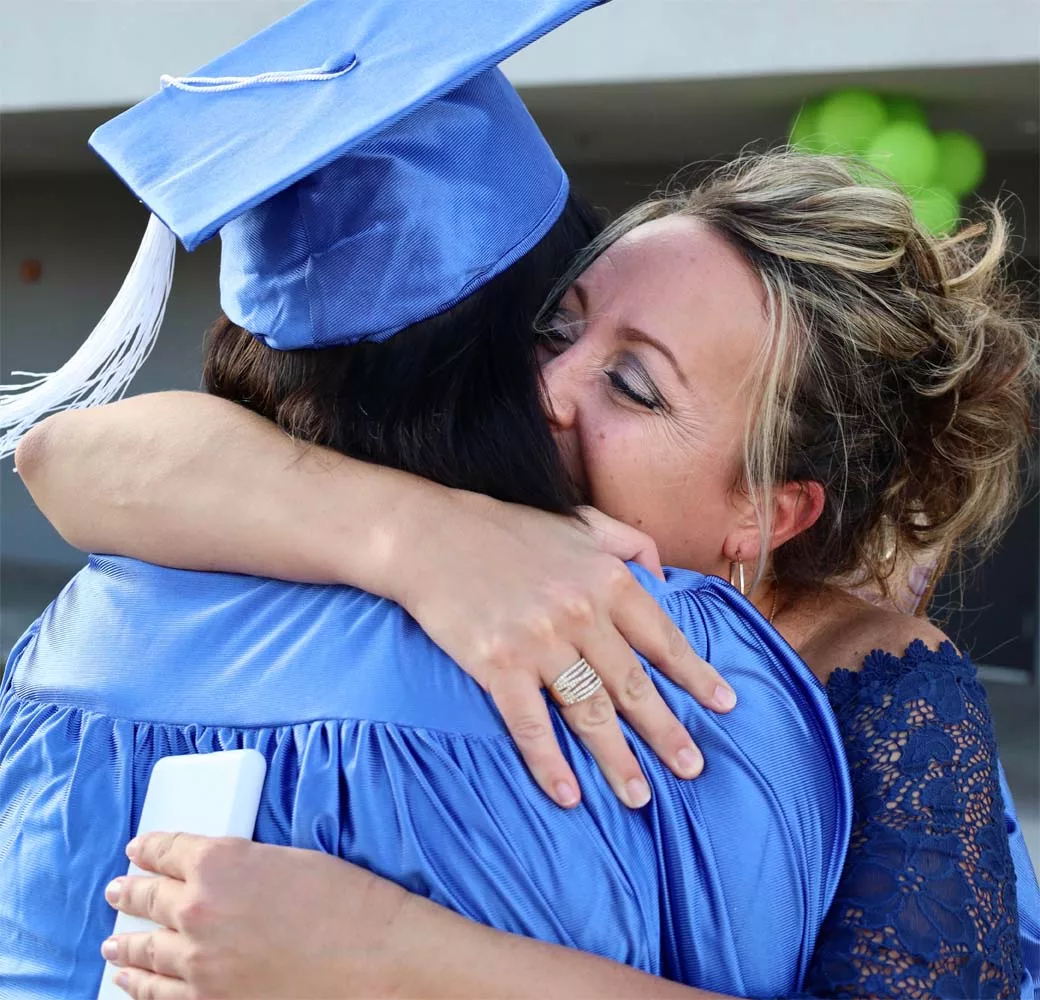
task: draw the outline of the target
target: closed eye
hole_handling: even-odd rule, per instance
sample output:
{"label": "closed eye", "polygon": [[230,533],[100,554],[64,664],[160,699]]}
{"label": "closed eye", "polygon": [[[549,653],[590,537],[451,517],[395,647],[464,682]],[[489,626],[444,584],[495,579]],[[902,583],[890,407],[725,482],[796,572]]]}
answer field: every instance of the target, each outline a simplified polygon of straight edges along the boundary
{"label": "closed eye", "polygon": [[583,324],[580,318],[573,312],[563,309],[558,309],[537,331],[539,345],[556,354],[561,353],[574,343],[581,335]]}
{"label": "closed eye", "polygon": [[606,373],[612,388],[633,402],[652,411],[660,410],[663,406],[663,402],[659,398],[655,398],[641,392],[628,383],[617,371],[611,370]]}

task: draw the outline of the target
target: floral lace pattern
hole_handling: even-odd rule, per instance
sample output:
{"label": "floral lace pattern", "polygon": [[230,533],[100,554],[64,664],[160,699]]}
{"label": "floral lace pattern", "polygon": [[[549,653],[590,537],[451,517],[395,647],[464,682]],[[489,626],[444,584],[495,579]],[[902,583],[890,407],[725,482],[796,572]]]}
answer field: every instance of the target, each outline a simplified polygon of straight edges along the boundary
{"label": "floral lace pattern", "polygon": [[1019,997],[1022,969],[1014,870],[1004,823],[994,732],[986,698],[971,662],[946,642],[935,652],[916,640],[901,658],[876,649],[858,672],[835,670],[826,687],[845,740],[853,786],[854,808],[850,845],[838,892],[819,935],[805,987],[809,995],[826,997],[975,998]]}

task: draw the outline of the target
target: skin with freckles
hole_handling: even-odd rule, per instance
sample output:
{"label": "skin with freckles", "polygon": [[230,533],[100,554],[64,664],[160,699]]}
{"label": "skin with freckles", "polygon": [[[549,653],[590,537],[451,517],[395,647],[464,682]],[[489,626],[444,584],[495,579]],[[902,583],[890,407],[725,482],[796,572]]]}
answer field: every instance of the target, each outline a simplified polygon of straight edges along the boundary
{"label": "skin with freckles", "polygon": [[[769,331],[763,288],[740,254],[721,236],[699,220],[677,216],[646,223],[615,242],[570,288],[540,334],[544,377],[555,435],[569,469],[596,508],[651,535],[657,543],[662,562],[728,577],[731,561],[756,559],[761,545],[755,511],[740,488],[741,448],[750,402],[746,379]],[[790,505],[793,509],[775,525],[770,549],[810,525],[817,513],[811,500]],[[787,488],[791,500],[799,490]]]}

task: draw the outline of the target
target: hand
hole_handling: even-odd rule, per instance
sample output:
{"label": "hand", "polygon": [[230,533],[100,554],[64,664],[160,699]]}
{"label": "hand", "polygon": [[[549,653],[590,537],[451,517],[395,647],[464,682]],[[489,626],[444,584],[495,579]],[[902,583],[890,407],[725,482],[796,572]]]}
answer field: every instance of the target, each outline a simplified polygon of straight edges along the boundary
{"label": "hand", "polygon": [[101,949],[105,958],[123,967],[116,980],[135,1000],[197,1000],[201,997],[287,998],[368,997],[386,993],[386,983],[378,978],[389,974],[395,962],[388,949],[390,934],[410,896],[399,886],[332,856],[313,851],[265,845],[234,838],[208,838],[185,834],[152,833],[131,841],[126,853],[135,863],[156,876],[129,876],[113,880],[105,896],[117,910],[153,920],[163,928],[152,932],[121,934],[108,939]]}
{"label": "hand", "polygon": [[590,750],[619,798],[633,809],[648,802],[651,792],[617,722],[619,712],[679,777],[694,778],[703,768],[703,759],[693,740],[665,703],[634,654],[635,649],[708,708],[728,712],[737,699],[720,675],[691,649],[682,633],[630,573],[624,561],[636,560],[660,576],[662,570],[651,538],[588,507],[583,510],[585,522],[465,493],[453,493],[447,505],[436,505],[401,538],[407,552],[398,562],[409,565],[394,597],[413,615],[429,636],[491,695],[537,783],[561,806],[576,806],[581,791],[554,737],[542,692],[583,655],[601,678],[605,689],[583,702],[561,709],[565,721]]}

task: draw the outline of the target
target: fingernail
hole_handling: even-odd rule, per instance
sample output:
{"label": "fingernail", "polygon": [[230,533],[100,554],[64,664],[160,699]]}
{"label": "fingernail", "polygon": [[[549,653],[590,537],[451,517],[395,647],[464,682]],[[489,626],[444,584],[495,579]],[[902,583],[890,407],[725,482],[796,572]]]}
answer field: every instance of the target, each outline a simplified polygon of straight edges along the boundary
{"label": "fingernail", "polygon": [[114,906],[118,903],[121,893],[123,879],[118,878],[111,881],[106,887],[104,892],[105,898],[110,904]]}
{"label": "fingernail", "polygon": [[632,808],[640,808],[646,805],[651,799],[651,795],[650,788],[644,779],[630,779],[625,786],[627,804]]}
{"label": "fingernail", "polygon": [[118,944],[115,938],[108,938],[103,942],[101,949],[101,954],[106,960],[111,961],[115,959],[118,955]]}
{"label": "fingernail", "polygon": [[129,984],[129,975],[125,970],[117,973],[114,979],[115,984],[121,988],[125,989]]}
{"label": "fingernail", "polygon": [[677,753],[677,765],[680,771],[686,776],[690,778],[696,777],[702,771],[703,759],[699,751],[692,747],[684,748]]}
{"label": "fingernail", "polygon": [[134,859],[139,848],[140,844],[139,838],[135,837],[126,845],[125,852],[129,858]]}
{"label": "fingernail", "polygon": [[568,782],[560,781],[555,784],[554,789],[556,796],[557,802],[564,807],[570,807],[574,805],[578,802],[578,797],[573,787]]}
{"label": "fingernail", "polygon": [[713,693],[713,703],[715,707],[722,711],[730,711],[735,705],[737,700],[735,692],[728,685],[718,684]]}

